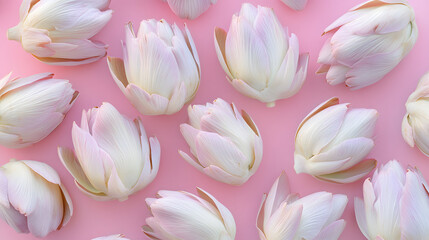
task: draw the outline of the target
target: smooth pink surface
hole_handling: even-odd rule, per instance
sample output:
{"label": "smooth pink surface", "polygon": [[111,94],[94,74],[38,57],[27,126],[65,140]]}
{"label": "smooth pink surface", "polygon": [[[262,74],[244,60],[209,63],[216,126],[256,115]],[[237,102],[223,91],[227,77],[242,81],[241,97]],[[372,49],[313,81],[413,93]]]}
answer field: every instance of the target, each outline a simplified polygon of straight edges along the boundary
{"label": "smooth pink surface", "polygon": [[[178,149],[189,150],[179,131],[179,124],[187,121],[186,107],[173,116],[142,116],[148,134],[157,136],[160,141],[162,150],[160,172],[153,183],[124,202],[98,202],[83,195],[75,186],[71,176],[62,165],[57,155],[57,146],[72,147],[71,134],[72,121],[80,121],[82,109],[98,106],[105,100],[115,105],[122,113],[134,118],[139,115],[119,90],[110,75],[105,58],[95,63],[77,67],[57,67],[43,64],[24,51],[18,43],[6,40],[6,29],[18,23],[19,0],[0,1],[1,31],[1,77],[13,70],[13,76],[26,76],[42,72],[53,72],[57,78],[69,79],[81,94],[62,124],[45,140],[29,148],[14,150],[0,147],[0,164],[4,164],[11,158],[36,160],[46,162],[57,170],[70,193],[75,207],[74,216],[65,228],[44,238],[51,240],[82,240],[121,232],[131,239],[147,239],[140,229],[149,213],[144,202],[145,197],[153,197],[160,189],[194,191],[197,186],[209,192],[230,209],[235,218],[237,226],[237,240],[258,240],[255,224],[257,213],[263,193],[267,192],[283,169],[287,172],[291,185],[291,190],[302,195],[324,190],[336,193],[343,193],[349,195],[349,203],[344,214],[347,225],[340,239],[355,240],[364,239],[354,219],[353,200],[355,196],[361,197],[362,180],[352,184],[340,185],[321,182],[305,174],[296,175],[293,168],[294,134],[299,123],[315,106],[333,96],[339,96],[341,102],[351,102],[353,107],[376,108],[380,113],[376,133],[376,146],[370,155],[383,163],[391,159],[398,159],[403,166],[410,165],[419,167],[429,181],[429,160],[416,149],[410,148],[403,140],[401,134],[401,123],[405,110],[404,104],[408,96],[415,88],[418,80],[429,68],[428,56],[429,50],[429,2],[425,0],[410,0],[416,12],[420,36],[413,50],[394,70],[378,83],[362,90],[352,91],[343,86],[331,86],[326,83],[323,76],[314,74],[318,67],[316,62],[319,51],[325,39],[321,34],[325,27],[350,8],[363,1],[357,0],[310,0],[303,12],[294,12],[279,0],[249,0],[253,3],[272,7],[282,23],[298,36],[301,46],[301,51],[310,53],[309,75],[301,91],[292,98],[278,101],[275,108],[266,108],[264,104],[241,95],[230,86],[216,57],[213,40],[213,31],[215,26],[228,29],[232,14],[239,11],[242,0],[220,0],[203,15],[192,21],[180,19],[173,14],[166,3],[160,0],[113,0],[111,6],[114,11],[113,18],[95,38],[110,44],[108,55],[122,58],[121,42],[124,38],[124,25],[131,20],[136,27],[143,18],[165,18],[168,22],[181,24],[186,22],[194,38],[200,57],[202,69],[201,86],[192,104],[201,104],[219,97],[235,103],[237,107],[245,109],[253,118],[260,130],[264,141],[264,156],[261,166],[254,176],[240,188],[217,182],[197,171],[179,156]],[[37,239],[29,235],[18,234],[4,222],[0,220],[0,240]]]}

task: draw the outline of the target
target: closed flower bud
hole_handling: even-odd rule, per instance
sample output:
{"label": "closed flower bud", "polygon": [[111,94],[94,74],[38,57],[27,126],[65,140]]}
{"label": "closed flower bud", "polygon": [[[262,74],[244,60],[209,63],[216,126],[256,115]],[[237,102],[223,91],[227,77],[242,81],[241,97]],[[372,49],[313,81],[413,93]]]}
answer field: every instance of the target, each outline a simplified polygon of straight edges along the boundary
{"label": "closed flower bud", "polygon": [[200,82],[200,64],[197,52],[191,35],[186,26],[184,32],[178,28],[176,24],[171,26],[165,20],[157,21],[153,19],[142,21],[137,35],[135,34],[131,23],[127,24],[125,29],[126,33],[126,40],[124,45],[123,43],[124,60],[117,58],[108,58],[108,62],[111,73],[118,86],[135,108],[143,114],[148,115],[172,114],[177,112],[188,102],[195,96]]}
{"label": "closed flower bud", "polygon": [[429,135],[427,134],[429,131],[429,99],[428,101],[429,93],[429,73],[426,73],[421,79],[416,89],[409,97],[405,105],[407,112],[403,120],[402,125],[402,133],[403,137],[408,144],[412,147],[416,146],[427,156],[429,156]]}
{"label": "closed flower bud", "polygon": [[370,0],[353,8],[348,12],[335,21],[325,29],[324,34],[329,34],[331,35],[322,48],[318,59],[318,63],[322,64],[317,73],[326,73],[326,79],[329,84],[334,85],[343,83],[352,89],[359,89],[370,85],[380,80],[396,66],[409,52],[413,47],[417,39],[418,34],[414,11],[407,1],[403,0]]}
{"label": "closed flower bud", "polygon": [[286,29],[286,32],[272,9],[260,6],[256,7],[250,4],[246,3],[242,5],[240,13],[233,16],[230,27],[228,32],[219,28],[215,28],[215,44],[217,55],[222,67],[227,74],[227,78],[236,90],[245,95],[265,103],[269,106],[274,106],[276,100],[287,98],[292,96],[298,92],[306,79],[308,60],[308,54],[299,55],[299,46],[298,39],[293,33],[290,37]]}
{"label": "closed flower bud", "polygon": [[51,232],[58,230],[65,226],[70,219],[73,213],[73,206],[69,195],[62,184],[56,171],[46,164],[41,162],[25,160],[21,161],[12,160],[0,167],[0,217],[19,233],[30,233],[37,237],[45,237]]}
{"label": "closed flower bud", "polygon": [[53,65],[63,65],[70,66],[90,63],[98,60],[106,55],[107,45],[90,39],[105,26],[112,16],[112,10],[106,10],[110,4],[110,0],[99,0],[95,1],[81,0],[59,0],[39,1],[23,0],[20,10],[20,21],[18,25],[8,30],[8,39],[19,41],[24,49],[42,62]]}
{"label": "closed flower bud", "polygon": [[216,0],[164,0],[162,1],[167,2],[170,7],[175,14],[181,18],[194,19],[196,18],[206,11],[211,5],[216,3],[218,1]]}
{"label": "closed flower bud", "polygon": [[299,11],[303,10],[304,9],[306,5],[308,0],[282,0],[285,4],[294,10]]}
{"label": "closed flower bud", "polygon": [[217,99],[211,104],[189,106],[188,112],[190,124],[182,124],[180,127],[182,134],[189,146],[193,157],[179,150],[180,155],[189,163],[202,172],[215,179],[222,182],[234,185],[240,185],[247,181],[257,170],[261,162],[263,149],[261,136],[255,124],[248,114],[244,110],[240,113],[234,104],[230,104],[221,99]]}
{"label": "closed flower bud", "polygon": [[345,221],[340,218],[343,213],[348,201],[347,195],[335,194],[324,192],[319,192],[300,198],[298,194],[290,194],[286,174],[283,172],[273,185],[268,195],[264,195],[261,207],[258,214],[257,223],[259,234],[261,240],[299,240],[303,239],[310,240],[337,240],[344,229],[345,225]]}
{"label": "closed flower bud", "polygon": [[235,240],[236,228],[234,219],[230,211],[210,194],[201,189],[197,188],[198,196],[184,191],[159,191],[156,198],[147,198],[146,202],[153,216],[146,219],[147,225],[143,226],[143,230],[150,239],[157,240],[175,240],[179,239],[188,240]]}
{"label": "closed flower bud", "polygon": [[389,162],[375,171],[373,177],[366,180],[363,185],[363,200],[359,198],[355,198],[355,209],[356,219],[360,229],[364,236],[370,240],[402,240],[406,239],[413,240],[421,240],[426,239],[429,235],[429,203],[428,186],[425,180],[417,169],[410,167],[405,171],[397,161],[394,160]]}
{"label": "closed flower bud", "polygon": [[77,187],[85,194],[97,200],[106,200],[117,199],[121,201],[126,200],[128,196],[142,189],[152,182],[158,171],[160,159],[160,146],[158,140],[152,137],[148,139],[144,128],[140,119],[131,120],[122,115],[109,103],[104,103],[98,108],[94,108],[87,111],[83,111],[80,128],[76,123],[73,124],[72,133],[73,144],[75,151],[60,147],[58,150],[59,156],[64,165],[73,176]]}
{"label": "closed flower bud", "polygon": [[53,74],[49,73],[42,73],[23,78],[10,79],[10,74],[0,80],[0,114],[1,118],[0,135],[0,145],[10,148],[20,148],[28,146],[40,141],[46,137],[60,124],[78,96],[78,92],[72,89],[71,84],[66,80],[52,79]]}
{"label": "closed flower bud", "polygon": [[374,146],[373,134],[378,114],[376,110],[359,108],[355,109],[349,109],[349,103],[339,104],[338,98],[332,98],[315,108],[301,123],[298,128],[295,139],[295,150],[294,157],[296,173],[307,173],[321,180],[339,183],[349,183],[357,180],[365,176],[375,168],[377,160],[371,159],[364,160]]}

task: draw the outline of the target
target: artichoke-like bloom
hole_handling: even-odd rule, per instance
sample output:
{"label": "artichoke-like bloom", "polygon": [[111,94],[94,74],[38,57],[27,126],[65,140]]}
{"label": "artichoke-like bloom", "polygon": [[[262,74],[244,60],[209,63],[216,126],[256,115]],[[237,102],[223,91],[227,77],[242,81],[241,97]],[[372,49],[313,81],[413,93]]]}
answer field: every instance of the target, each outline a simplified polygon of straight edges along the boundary
{"label": "artichoke-like bloom", "polygon": [[167,2],[171,9],[175,14],[181,18],[186,18],[191,20],[196,18],[206,11],[211,5],[216,3],[218,1],[216,0],[164,0],[162,1]]}
{"label": "artichoke-like bloom", "polygon": [[42,62],[53,65],[63,65],[70,66],[90,63],[98,60],[106,55],[107,45],[90,39],[95,35],[107,24],[112,15],[112,10],[107,10],[111,0],[98,0],[94,1],[82,0],[23,0],[20,10],[20,21],[18,25],[8,30],[8,39],[19,41],[24,49]]}
{"label": "artichoke-like bloom", "polygon": [[359,198],[355,198],[355,209],[356,219],[360,229],[367,239],[372,240],[402,240],[406,239],[413,240],[421,240],[426,239],[429,235],[429,226],[428,222],[429,216],[429,203],[428,186],[425,180],[417,169],[413,168],[408,168],[406,172],[397,161],[394,160],[389,162],[375,171],[372,179],[368,178],[363,185],[363,200]]}
{"label": "artichoke-like bloom", "polygon": [[97,200],[106,200],[117,199],[121,201],[126,200],[128,196],[142,189],[152,182],[156,176],[158,171],[160,160],[160,145],[157,139],[152,137],[148,139],[144,128],[140,119],[131,120],[122,115],[109,103],[104,103],[98,108],[94,108],[87,111],[83,111],[80,128],[74,121],[72,131],[72,136],[75,152],[66,148],[58,148],[59,156],[64,165],[74,178],[77,186],[83,193]]}
{"label": "artichoke-like bloom", "polygon": [[428,99],[429,95],[429,73],[426,73],[420,80],[418,85],[416,89],[409,97],[405,105],[407,112],[403,119],[402,126],[402,133],[403,137],[408,144],[412,147],[416,146],[427,156],[429,156],[429,134],[428,136],[429,128],[429,103]]}
{"label": "artichoke-like bloom", "polygon": [[170,25],[164,20],[158,21],[151,19],[142,21],[137,35],[135,35],[131,22],[127,24],[125,29],[126,33],[126,43],[123,44],[124,60],[117,58],[108,58],[108,62],[111,73],[118,86],[135,108],[143,114],[148,115],[171,114],[178,112],[181,108],[195,96],[200,82],[200,64],[197,52],[191,35],[186,25],[183,33],[176,24]]}
{"label": "artichoke-like bloom", "polygon": [[60,181],[60,177],[55,170],[46,164],[40,162],[27,160],[21,161],[12,160],[0,167],[0,217],[19,233],[30,233],[37,237],[44,237],[53,231],[59,230],[67,224],[73,213],[73,208],[71,199],[67,191]]}
{"label": "artichoke-like bloom", "polygon": [[370,85],[380,80],[397,65],[410,51],[416,42],[418,34],[414,11],[410,5],[404,0],[371,0],[353,8],[348,12],[335,21],[325,29],[324,34],[333,34],[325,43],[320,52],[318,63],[322,64],[317,73],[327,73],[326,78],[327,82],[332,85],[343,83],[352,89],[359,89]]}
{"label": "artichoke-like bloom", "polygon": [[125,237],[125,236],[121,234],[116,234],[118,235],[113,235],[102,237],[100,237],[92,239],[93,240],[130,240],[126,238]]}
{"label": "artichoke-like bloom", "polygon": [[189,163],[207,175],[218,181],[234,185],[240,185],[246,182],[256,171],[261,163],[263,150],[262,138],[256,125],[248,114],[242,110],[241,114],[234,104],[230,104],[223,100],[218,98],[211,104],[189,106],[188,113],[190,124],[181,124],[180,129],[184,138],[190,147],[193,157],[179,150],[180,155]]}
{"label": "artichoke-like bloom", "polygon": [[307,1],[309,0],[282,0],[286,5],[294,10],[299,11],[303,10],[307,4]]}
{"label": "artichoke-like bloom", "polygon": [[349,109],[349,103],[339,104],[338,98],[332,98],[315,108],[301,123],[298,128],[295,138],[294,166],[296,173],[307,173],[321,180],[339,183],[349,183],[357,180],[363,177],[373,170],[376,166],[377,161],[373,159],[362,160],[367,156],[374,146],[373,134],[378,114],[376,110],[360,108]]}
{"label": "artichoke-like bloom", "polygon": [[163,190],[158,192],[157,198],[147,198],[146,202],[153,216],[146,219],[147,225],[143,226],[143,230],[150,239],[156,240],[160,239],[165,240],[176,240],[180,239],[187,240],[234,240],[236,232],[236,225],[232,214],[225,206],[208,193],[197,187],[198,196],[184,191],[167,191]]}
{"label": "artichoke-like bloom", "polygon": [[257,223],[259,234],[261,240],[300,240],[304,239],[309,240],[335,240],[339,238],[345,226],[345,221],[340,218],[343,213],[348,201],[347,195],[335,194],[324,192],[319,192],[300,198],[298,194],[291,194],[285,173],[283,172],[273,185],[268,195],[264,194],[262,204],[258,214]]}
{"label": "artichoke-like bloom", "polygon": [[239,15],[234,15],[228,33],[224,30],[219,28],[215,28],[215,45],[218,58],[222,67],[227,74],[227,78],[236,90],[245,95],[265,103],[270,107],[274,106],[276,100],[287,98],[292,96],[298,92],[306,79],[309,54],[300,55],[298,38],[293,34],[289,37],[288,31],[284,29],[271,8],[258,6],[257,8],[249,3],[243,4]]}
{"label": "artichoke-like bloom", "polygon": [[66,80],[52,79],[53,74],[49,73],[42,73],[23,78],[17,78],[11,79],[9,74],[0,80],[0,145],[10,148],[21,148],[26,147],[40,141],[49,135],[63,120],[66,114],[72,106],[78,95],[78,92],[72,89],[72,85]]}

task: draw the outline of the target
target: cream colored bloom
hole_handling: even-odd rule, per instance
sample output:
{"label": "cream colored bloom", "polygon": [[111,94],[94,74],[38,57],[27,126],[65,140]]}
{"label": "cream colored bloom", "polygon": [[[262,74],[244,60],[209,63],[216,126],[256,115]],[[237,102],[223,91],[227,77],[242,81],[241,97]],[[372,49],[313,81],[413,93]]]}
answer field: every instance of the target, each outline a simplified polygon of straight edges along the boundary
{"label": "cream colored bloom", "polygon": [[318,62],[323,65],[319,68],[318,73],[326,73],[326,79],[329,84],[334,85],[344,83],[349,87],[353,89],[359,89],[370,85],[380,80],[396,66],[409,52],[413,48],[418,36],[417,26],[415,20],[415,16],[413,8],[404,0],[370,0],[353,8],[348,12],[335,21],[325,29],[324,34],[332,34],[321,49]]}
{"label": "cream colored bloom", "polygon": [[37,237],[44,237],[53,231],[59,230],[67,224],[73,213],[73,208],[71,200],[56,171],[46,164],[41,162],[25,160],[21,161],[12,160],[0,167],[0,217],[19,233],[30,233]]}
{"label": "cream colored bloom", "polygon": [[372,159],[365,159],[374,146],[373,133],[378,115],[376,110],[359,108],[355,109],[349,109],[349,103],[339,104],[338,98],[332,98],[317,107],[303,120],[298,128],[295,139],[294,168],[297,173],[307,173],[321,180],[342,183],[347,183],[355,181],[363,177],[375,168],[376,164],[376,160]]}
{"label": "cream colored bloom", "polygon": [[124,60],[117,58],[108,58],[108,62],[111,73],[118,86],[135,108],[143,114],[148,115],[172,114],[177,112],[188,102],[195,96],[200,82],[200,64],[197,52],[191,35],[186,26],[183,32],[178,28],[176,24],[170,25],[164,20],[158,21],[152,19],[142,21],[137,35],[135,34],[131,23],[125,26],[126,38],[125,44],[123,44]]}
{"label": "cream colored bloom", "polygon": [[8,30],[8,39],[19,41],[24,49],[42,62],[53,65],[65,65],[70,66],[90,63],[98,60],[106,55],[107,45],[91,39],[107,24],[112,15],[112,10],[107,10],[111,0],[23,0],[20,10],[20,21],[18,25]]}

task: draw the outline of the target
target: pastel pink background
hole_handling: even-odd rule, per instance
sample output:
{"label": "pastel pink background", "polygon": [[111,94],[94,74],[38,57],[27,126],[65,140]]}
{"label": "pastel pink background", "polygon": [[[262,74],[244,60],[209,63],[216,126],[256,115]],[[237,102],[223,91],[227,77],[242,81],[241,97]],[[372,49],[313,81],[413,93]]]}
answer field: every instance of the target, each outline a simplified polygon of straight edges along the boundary
{"label": "pastel pink background", "polygon": [[[429,160],[416,149],[409,148],[401,137],[401,121],[405,111],[404,104],[409,94],[414,90],[418,80],[429,68],[428,54],[429,50],[429,2],[425,0],[409,0],[415,9],[419,31],[419,38],[413,50],[398,66],[379,83],[358,91],[351,91],[343,86],[329,86],[322,76],[315,75],[318,53],[325,39],[320,35],[325,27],[350,8],[363,1],[359,0],[311,0],[303,12],[294,12],[279,0],[248,0],[252,3],[272,7],[282,23],[298,36],[301,46],[301,52],[310,52],[310,62],[307,80],[300,92],[292,98],[278,101],[275,108],[266,108],[264,104],[241,95],[233,89],[225,79],[225,74],[218,63],[213,44],[213,31],[215,26],[228,29],[232,14],[238,12],[244,0],[220,0],[204,14],[193,21],[183,20],[175,16],[166,4],[159,0],[113,0],[111,6],[114,11],[113,18],[95,38],[110,44],[108,55],[122,58],[120,41],[124,39],[124,25],[131,20],[137,28],[141,20],[149,18],[164,18],[171,23],[187,23],[197,47],[202,67],[202,78],[199,91],[192,103],[200,105],[219,97],[232,102],[249,113],[260,129],[264,142],[264,155],[262,164],[254,176],[244,186],[236,187],[217,182],[199,172],[178,156],[178,149],[189,150],[179,131],[179,124],[187,121],[186,108],[173,116],[141,116],[148,134],[157,136],[161,142],[162,156],[159,174],[153,183],[124,202],[98,202],[81,194],[73,183],[73,179],[60,162],[57,155],[57,146],[72,147],[71,132],[72,121],[80,121],[81,111],[99,105],[104,101],[112,102],[122,113],[134,118],[139,115],[119,90],[110,75],[105,58],[93,64],[75,67],[57,67],[43,64],[24,51],[18,43],[6,40],[6,29],[18,24],[18,11],[21,0],[0,0],[1,63],[0,76],[12,71],[14,76],[26,76],[41,72],[53,72],[57,78],[69,79],[80,96],[62,124],[46,139],[29,148],[16,150],[0,147],[0,164],[6,163],[10,158],[38,160],[47,163],[57,170],[70,193],[75,207],[74,215],[67,226],[44,239],[51,240],[64,240],[89,239],[100,236],[121,233],[132,239],[147,239],[140,229],[149,213],[143,200],[147,197],[153,197],[160,189],[183,190],[195,193],[195,187],[201,187],[211,193],[233,212],[237,226],[237,240],[258,240],[255,221],[263,192],[267,192],[283,169],[289,176],[292,191],[305,195],[322,190],[349,195],[349,203],[343,215],[348,224],[340,239],[354,240],[363,239],[354,218],[353,207],[353,198],[361,195],[363,179],[347,186],[321,182],[305,174],[296,175],[293,168],[294,134],[302,118],[319,103],[333,96],[338,96],[342,102],[351,102],[353,107],[376,108],[380,113],[375,137],[376,145],[370,156],[382,163],[392,159],[398,159],[404,166],[408,164],[419,167],[425,177],[429,179]],[[29,235],[18,234],[4,222],[0,220],[0,240],[24,240],[37,239]]]}

